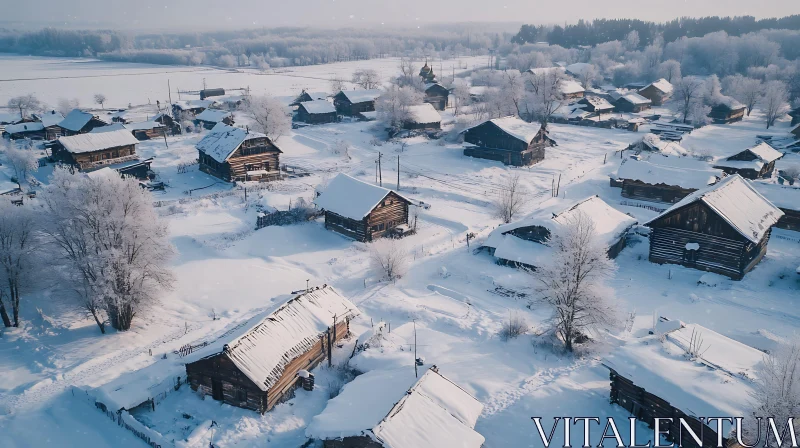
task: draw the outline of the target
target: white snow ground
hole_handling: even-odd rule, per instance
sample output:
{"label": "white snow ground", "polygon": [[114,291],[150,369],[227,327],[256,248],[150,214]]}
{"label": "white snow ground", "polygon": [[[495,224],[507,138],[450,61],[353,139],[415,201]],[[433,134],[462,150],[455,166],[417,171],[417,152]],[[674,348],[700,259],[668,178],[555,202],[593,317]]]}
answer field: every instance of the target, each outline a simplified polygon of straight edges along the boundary
{"label": "white snow ground", "polygon": [[[141,143],[139,153],[155,157],[153,167],[170,185],[165,193],[154,193],[180,255],[174,262],[177,284],[152,311],[136,318],[131,332],[100,335],[94,324],[46,292],[23,298],[23,328],[3,331],[0,341],[0,428],[5,446],[113,447],[146,445],[81,400],[71,397],[70,385],[96,387],[143,368],[180,371],[180,360],[171,352],[184,344],[212,339],[267,308],[273,297],[313,284],[330,283],[359,307],[363,315],[351,324],[355,337],[335,353],[337,364],[349,356],[356,338],[382,320],[392,326],[391,339],[379,350],[366,350],[350,362],[362,370],[412,368],[413,319],[416,323],[419,355],[461,386],[485,405],[475,429],[486,438],[486,447],[542,446],[530,417],[572,415],[628,418],[624,409],[608,404],[608,373],[598,361],[626,340],[646,334],[654,314],[695,323],[761,349],[773,348],[776,340],[793,334],[800,322],[797,233],[774,230],[765,259],[739,283],[719,277],[716,288],[697,284],[703,272],[647,262],[647,239],[637,240],[616,259],[619,269],[612,283],[626,311],[637,313],[633,330],[608,337],[595,351],[577,359],[554,354],[548,348],[533,345],[528,335],[504,343],[497,335],[509,312],[522,312],[534,332],[541,329],[548,311],[504,294],[505,288],[526,292],[529,281],[525,274],[494,264],[490,256],[466,249],[465,233],[476,232],[471,250],[500,222],[492,216],[489,201],[503,177],[518,172],[531,192],[530,211],[550,196],[551,183],[560,176],[563,196],[577,200],[594,194],[643,223],[657,214],[649,209],[620,205],[619,189],[610,188],[607,176],[618,168],[620,151],[643,134],[554,124],[551,135],[559,145],[548,150],[546,161],[532,167],[510,169],[498,163],[463,157],[461,145],[413,138],[403,152],[398,144],[371,145],[376,130],[372,123],[344,123],[302,128],[278,140],[284,163],[311,171],[311,176],[270,184],[271,189],[243,192],[198,171],[196,164],[180,175],[177,166],[197,158],[193,146],[204,134],[169,137],[169,149],[159,140]],[[374,183],[378,151],[383,155],[383,186],[396,187],[396,156],[400,156],[400,192],[431,207],[421,212],[419,233],[403,240],[413,259],[409,273],[395,284],[380,282],[370,267],[367,247],[325,230],[321,222],[254,230],[258,205],[285,209],[299,198],[312,199],[314,188],[341,172]],[[316,391],[298,391],[296,397],[263,416],[196,396],[185,386],[158,404],[155,411],[136,413],[136,417],[184,447],[206,447],[212,434],[215,446],[299,446],[305,442],[305,427],[325,406],[331,389],[337,387],[336,370],[318,367]],[[684,142],[688,149],[719,154],[753,145],[756,134],[764,133],[761,118],[756,115],[732,126],[710,126],[694,132]],[[351,143],[350,161],[330,150],[338,139]],[[292,95],[301,87],[288,82],[275,94]],[[786,133],[787,123],[780,123],[770,134]],[[45,181],[49,169],[41,170],[36,177]],[[329,74],[331,65],[314,68]]]}

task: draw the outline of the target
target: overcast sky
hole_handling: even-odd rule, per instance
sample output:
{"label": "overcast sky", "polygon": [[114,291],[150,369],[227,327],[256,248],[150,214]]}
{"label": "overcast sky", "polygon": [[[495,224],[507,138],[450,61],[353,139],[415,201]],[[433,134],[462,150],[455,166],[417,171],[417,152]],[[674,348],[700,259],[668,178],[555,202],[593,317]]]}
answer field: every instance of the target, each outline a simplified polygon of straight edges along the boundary
{"label": "overcast sky", "polygon": [[[69,27],[94,25],[135,29],[162,29],[166,28],[207,30],[225,28],[321,25],[335,27],[355,26],[361,23],[405,25],[435,22],[520,22],[536,24],[574,22],[581,18],[637,18],[647,20],[662,21],[681,16],[736,15],[752,15],[758,18],[782,16],[800,13],[800,0],[571,0],[563,1],[541,0],[251,0],[28,0],[14,3],[14,7],[3,7],[0,20],[27,27],[62,24]],[[0,0],[2,4],[14,0]]]}

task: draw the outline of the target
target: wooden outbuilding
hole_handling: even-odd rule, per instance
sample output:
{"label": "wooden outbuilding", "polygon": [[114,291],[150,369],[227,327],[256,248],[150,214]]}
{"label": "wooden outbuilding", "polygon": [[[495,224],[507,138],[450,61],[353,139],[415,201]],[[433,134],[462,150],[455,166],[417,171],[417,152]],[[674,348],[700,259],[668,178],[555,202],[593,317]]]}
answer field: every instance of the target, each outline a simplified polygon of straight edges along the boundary
{"label": "wooden outbuilding", "polygon": [[356,306],[330,286],[324,285],[289,296],[275,298],[271,310],[250,320],[250,325],[199,350],[193,357],[197,359],[186,364],[188,382],[193,390],[227,404],[263,413],[269,411],[277,404],[290,397],[300,381],[301,372],[310,370],[326,359],[330,359],[333,348],[340,340],[348,336],[350,319],[360,314]]}
{"label": "wooden outbuilding", "polygon": [[717,103],[712,106],[711,111],[708,116],[717,124],[727,124],[740,121],[744,118],[746,110],[746,106],[742,104],[730,97],[722,97],[722,96],[717,99]]}
{"label": "wooden outbuilding", "polygon": [[783,215],[781,210],[756,191],[748,181],[734,173],[711,186],[693,193],[671,207],[644,225],[651,228],[649,258],[651,262],[678,264],[696,269],[718,273],[739,280],[759,262],[766,252],[772,226],[776,224]]}
{"label": "wooden outbuilding", "polygon": [[323,100],[327,101],[327,99],[330,95],[325,92],[311,92],[304,90],[300,94],[290,106],[296,106],[303,102]]}
{"label": "wooden outbuilding", "polygon": [[441,130],[441,116],[431,104],[426,103],[421,105],[415,105],[409,107],[408,119],[405,120],[403,124],[404,129],[411,130]]}
{"label": "wooden outbuilding", "polygon": [[141,180],[147,180],[155,176],[151,168],[153,157],[142,160],[133,160],[109,165],[91,170],[83,171],[90,177],[100,177],[107,176],[112,174],[117,176],[128,177],[132,177]]}
{"label": "wooden outbuilding", "polygon": [[59,122],[57,126],[61,128],[60,132],[62,136],[69,136],[87,133],[96,128],[106,126],[108,123],[100,119],[96,116],[90,113],[77,109],[73,109],[64,119]]}
{"label": "wooden outbuilding", "polygon": [[167,131],[167,127],[156,121],[145,121],[147,122],[131,123],[123,125],[126,129],[128,129],[139,141],[157,138],[163,138]]}
{"label": "wooden outbuilding", "polygon": [[583,110],[594,113],[600,116],[605,113],[612,113],[614,110],[614,105],[609,102],[604,98],[597,96],[587,96],[577,101],[577,104],[580,105]]}
{"label": "wooden outbuilding", "polygon": [[357,377],[345,387],[339,395],[329,401],[323,412],[312,419],[306,430],[307,436],[322,441],[323,448],[481,448],[486,438],[473,429],[483,409],[483,405],[469,393],[440,373],[438,367],[433,365],[417,379],[413,369],[376,369]]}
{"label": "wooden outbuilding", "polygon": [[655,154],[647,158],[643,157],[639,159],[628,158],[623,160],[615,177],[617,182],[621,182],[621,195],[626,198],[663,203],[676,203],[695,191],[712,185],[725,176],[722,170],[712,168],[709,164],[699,160],[687,157],[663,156],[659,154]]}
{"label": "wooden outbuilding", "polygon": [[160,124],[164,126],[168,134],[175,135],[181,134],[181,129],[180,125],[175,121],[173,117],[165,113],[159,113],[152,118],[152,122],[153,121]]}
{"label": "wooden outbuilding", "polygon": [[516,117],[510,116],[502,118],[491,119],[462,131],[466,145],[464,153],[467,156],[498,161],[506,165],[519,166],[528,166],[544,160],[546,147],[555,145],[554,141],[547,136],[547,131],[538,124],[528,123]]}
{"label": "wooden outbuilding", "polygon": [[342,115],[355,116],[362,112],[370,112],[375,110],[375,101],[383,92],[379,89],[372,89],[370,90],[342,90],[334,96],[334,105],[338,113]]}
{"label": "wooden outbuilding", "polygon": [[608,258],[615,259],[625,246],[628,232],[637,223],[636,219],[612,207],[596,195],[577,202],[568,202],[558,198],[552,199],[544,203],[533,213],[518,221],[502,225],[491,232],[482,247],[497,259],[498,264],[529,269],[535,269],[552,257],[552,249],[548,244],[553,234],[582,216],[590,220],[595,228],[595,236],[605,245]]}
{"label": "wooden outbuilding", "polygon": [[53,140],[61,136],[61,129],[58,124],[64,119],[62,114],[53,110],[39,114],[33,114],[34,119],[39,122],[41,122],[44,128],[44,140]]}
{"label": "wooden outbuilding", "polygon": [[654,82],[639,90],[638,94],[650,100],[654,106],[660,106],[670,99],[674,89],[673,85],[665,79],[661,78]]}
{"label": "wooden outbuilding", "polygon": [[269,181],[281,179],[279,157],[282,152],[266,135],[218,123],[196,146],[199,154],[199,167],[202,171],[226,181]]}
{"label": "wooden outbuilding", "polygon": [[220,96],[224,96],[226,91],[222,88],[207,88],[209,89],[204,89],[200,91],[200,100],[204,100],[210,97]]}
{"label": "wooden outbuilding", "polygon": [[800,187],[787,185],[775,184],[760,182],[753,182],[752,185],[757,191],[781,210],[784,214],[774,226],[778,228],[800,232]]}
{"label": "wooden outbuilding", "polygon": [[71,136],[58,137],[53,153],[54,158],[63,162],[74,166],[81,170],[91,170],[114,164],[138,160],[136,153],[136,145],[140,142],[128,131],[123,129],[109,132],[80,134]]}
{"label": "wooden outbuilding", "polygon": [[45,128],[42,122],[21,122],[23,123],[12,124],[5,126],[4,135],[13,140],[16,139],[24,139],[26,138],[36,140],[41,140],[45,138]]}
{"label": "wooden outbuilding", "polygon": [[381,237],[394,234],[402,234],[395,229],[408,226],[410,200],[391,190],[361,181],[342,173],[340,173],[332,180],[321,194],[315,199],[315,203],[318,208],[324,211],[326,228],[356,240],[364,242],[372,241]]}
{"label": "wooden outbuilding", "polygon": [[634,92],[612,92],[610,96],[617,112],[637,113],[649,109],[652,104],[651,100]]}
{"label": "wooden outbuilding", "polygon": [[208,108],[216,104],[216,100],[204,99],[202,100],[191,100],[175,103],[173,105],[173,116],[177,120],[194,119],[199,114]]}
{"label": "wooden outbuilding", "polygon": [[768,178],[772,176],[775,166],[775,162],[783,156],[783,153],[779,152],[763,141],[757,145],[718,161],[714,162],[714,167],[721,169],[728,174],[738,174],[743,177],[749,179]]}
{"label": "wooden outbuilding", "polygon": [[222,123],[231,127],[234,123],[233,114],[229,111],[217,109],[210,109],[210,108],[203,111],[195,116],[195,122],[207,129],[213,129],[218,124]]}
{"label": "wooden outbuilding", "polygon": [[583,98],[585,95],[585,90],[579,82],[572,80],[566,79],[559,82],[559,88],[564,98],[568,100],[575,99]]}
{"label": "wooden outbuilding", "polygon": [[313,100],[299,103],[295,118],[298,121],[310,124],[319,124],[332,123],[337,121],[337,111],[333,104],[326,100]]}
{"label": "wooden outbuilding", "polygon": [[424,102],[432,105],[436,110],[442,111],[447,107],[450,91],[439,83],[429,83],[425,85],[424,96]]}

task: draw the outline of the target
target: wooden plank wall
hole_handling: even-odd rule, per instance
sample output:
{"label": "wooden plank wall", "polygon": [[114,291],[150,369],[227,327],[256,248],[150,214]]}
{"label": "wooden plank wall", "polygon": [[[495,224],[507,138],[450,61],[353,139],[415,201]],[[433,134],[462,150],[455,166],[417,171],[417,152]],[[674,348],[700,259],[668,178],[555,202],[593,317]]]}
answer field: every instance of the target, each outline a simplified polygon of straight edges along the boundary
{"label": "wooden plank wall", "polygon": [[[368,229],[367,230],[369,241],[382,237],[392,228],[399,225],[408,223],[408,203],[393,192],[388,194],[384,201],[380,204],[368,215],[367,220]],[[373,227],[384,223],[384,230],[377,230]]]}
{"label": "wooden plank wall", "polygon": [[[672,228],[653,228],[650,235],[650,253],[649,258],[651,262],[678,264],[699,269],[718,273],[738,279],[743,275],[742,268],[743,253],[745,246],[743,242],[701,233]],[[697,253],[696,262],[692,265],[683,261],[686,243],[699,243],[700,247]]]}

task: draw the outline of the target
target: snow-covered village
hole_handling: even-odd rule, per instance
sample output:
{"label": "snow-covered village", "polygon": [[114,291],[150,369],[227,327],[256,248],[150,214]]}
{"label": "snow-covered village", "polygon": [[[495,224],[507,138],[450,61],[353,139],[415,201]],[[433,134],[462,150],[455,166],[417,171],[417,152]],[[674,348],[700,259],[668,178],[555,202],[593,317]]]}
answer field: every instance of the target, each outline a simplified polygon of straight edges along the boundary
{"label": "snow-covered village", "polygon": [[221,5],[201,0],[181,11],[148,1],[111,13],[101,3],[45,1],[18,7],[0,27],[0,447],[108,447],[475,448],[572,446],[713,448],[796,447],[800,425],[800,66],[800,3],[778,0],[757,7],[737,0],[633,6],[630,2],[576,2],[573,9],[516,4],[448,7],[448,14],[424,4],[349,0],[307,9],[283,4],[271,24],[261,2]]}

